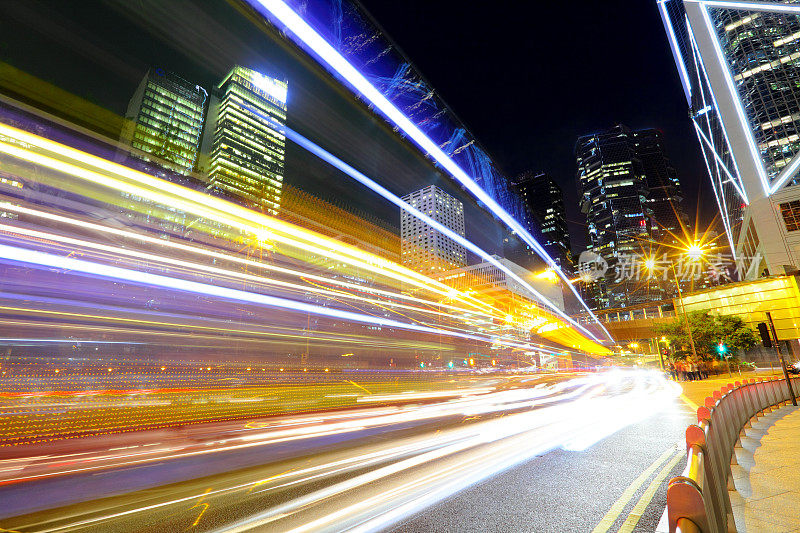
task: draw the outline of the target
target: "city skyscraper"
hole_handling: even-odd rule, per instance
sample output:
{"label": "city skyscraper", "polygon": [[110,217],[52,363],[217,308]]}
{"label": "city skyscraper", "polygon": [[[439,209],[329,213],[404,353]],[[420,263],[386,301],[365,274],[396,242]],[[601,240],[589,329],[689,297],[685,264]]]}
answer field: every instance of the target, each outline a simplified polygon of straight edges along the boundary
{"label": "city skyscraper", "polygon": [[[437,275],[444,271],[466,266],[466,249],[461,245],[406,210],[401,210],[401,259],[403,265],[413,270],[429,275]],[[461,202],[435,185],[431,185],[406,195],[402,199],[437,222],[463,237],[465,233],[464,208]]]}
{"label": "city skyscraper", "polygon": [[284,174],[285,138],[278,128],[286,122],[288,84],[284,81],[267,76],[247,68],[236,65],[219,84],[214,92],[208,118],[208,129],[203,144],[203,151],[209,154],[208,165],[209,178],[213,187],[227,195],[237,199],[247,206],[272,215],[278,214]]}
{"label": "city skyscraper", "polygon": [[200,86],[187,81],[177,75],[154,67],[147,72],[130,101],[126,113],[126,123],[123,129],[122,140],[134,149],[157,157],[164,166],[185,175],[192,171],[196,165],[204,121],[207,92]]}
{"label": "city skyscraper", "polygon": [[632,280],[615,281],[614,272],[623,258],[639,254],[650,239],[648,219],[652,214],[646,203],[647,193],[647,182],[637,150],[635,133],[624,125],[618,125],[605,132],[580,137],[576,145],[577,173],[578,185],[581,196],[581,210],[587,217],[589,239],[588,250],[603,258],[609,267],[605,280],[598,280],[594,291],[589,291],[599,307],[621,307],[653,299]]}
{"label": "city skyscraper", "polygon": [[536,173],[528,171],[510,180],[512,187],[529,209],[538,226],[534,234],[547,252],[556,262],[562,270],[569,274],[572,274],[572,260],[571,249],[562,190],[547,173]]}
{"label": "city skyscraper", "polygon": [[614,282],[609,278],[622,274],[619,269],[638,255],[660,256],[675,249],[683,235],[683,227],[689,222],[682,208],[682,196],[677,173],[667,157],[661,132],[654,129],[633,130],[623,125],[618,125],[608,131],[579,138],[576,148],[579,188],[582,195],[581,208],[587,216],[589,239],[588,250],[600,256],[608,263],[609,269],[605,281],[585,292],[601,307],[615,307],[663,299],[674,293],[674,288],[661,280],[633,279]]}
{"label": "city skyscraper", "polygon": [[661,132],[655,129],[645,129],[634,132],[634,140],[637,154],[641,163],[648,192],[645,204],[651,215],[651,221],[650,230],[653,241],[668,247],[679,247],[683,236],[683,228],[687,227],[689,220],[683,209],[682,203],[683,198],[677,172],[667,157]]}
{"label": "city skyscraper", "polygon": [[745,1],[732,3],[704,1],[658,0],[658,5],[690,110],[690,115],[706,164],[731,250],[748,278],[795,271],[800,264],[800,226],[797,222],[800,214],[800,107],[800,20],[797,3],[786,1],[759,2]]}

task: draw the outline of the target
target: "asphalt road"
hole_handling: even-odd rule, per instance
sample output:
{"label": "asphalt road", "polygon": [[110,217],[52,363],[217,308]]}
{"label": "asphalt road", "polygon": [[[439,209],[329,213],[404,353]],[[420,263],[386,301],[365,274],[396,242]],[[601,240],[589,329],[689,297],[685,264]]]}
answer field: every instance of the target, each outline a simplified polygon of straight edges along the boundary
{"label": "asphalt road", "polygon": [[[376,531],[593,531],[653,530],[664,508],[664,481],[681,467],[680,441],[692,414],[680,401],[675,387],[657,376],[640,373],[610,373],[578,377],[561,383],[545,384],[536,380],[438,398],[420,397],[418,402],[293,417],[235,426],[218,426],[205,437],[161,442],[145,450],[146,442],[120,450],[104,450],[70,460],[63,458],[37,459],[5,473],[6,484],[0,486],[0,527],[14,531]],[[54,474],[26,481],[12,481],[32,470]],[[631,515],[642,515],[636,525]]]}
{"label": "asphalt road", "polygon": [[[408,519],[393,530],[399,533],[430,531],[488,532],[496,531],[531,532],[590,532],[600,525],[607,513],[612,511],[602,531],[654,531],[666,506],[666,481],[680,473],[684,466],[684,434],[687,426],[695,422],[692,411],[677,397],[661,411],[611,435],[584,451],[553,450],[476,485]],[[630,529],[620,529],[637,505],[643,505],[640,520]],[[649,501],[643,497],[655,478],[664,476]],[[670,453],[665,461],[663,455],[671,449],[682,458],[669,469],[676,455]],[[659,466],[648,476],[642,476],[654,463]],[[642,483],[630,491],[631,485],[640,479]],[[618,501],[623,504],[612,510]]]}

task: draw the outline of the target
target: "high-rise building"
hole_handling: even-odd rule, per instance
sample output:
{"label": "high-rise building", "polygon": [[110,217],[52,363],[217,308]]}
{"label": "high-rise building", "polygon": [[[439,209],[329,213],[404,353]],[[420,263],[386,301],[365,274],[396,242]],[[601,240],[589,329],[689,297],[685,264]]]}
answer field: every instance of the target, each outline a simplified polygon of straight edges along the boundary
{"label": "high-rise building", "polygon": [[767,1],[712,2],[705,0],[658,0],[658,4],[690,111],[690,115],[708,170],[730,248],[750,279],[766,273],[775,274],[796,270],[800,263],[800,134],[800,10],[795,1]]}
{"label": "high-rise building", "polygon": [[[466,266],[466,249],[452,239],[406,210],[401,210],[401,256],[402,264],[411,269],[429,275],[437,275],[444,271]],[[461,202],[435,185],[432,185],[403,196],[403,200],[431,218],[462,237],[465,235],[464,209]]]}
{"label": "high-rise building", "polygon": [[[587,216],[589,239],[588,250],[602,257],[609,267],[605,281],[585,292],[600,307],[618,307],[662,299],[669,296],[674,290],[670,284],[647,279],[631,262],[635,256],[661,256],[679,246],[688,220],[682,208],[682,195],[676,171],[666,156],[662,133],[654,129],[633,130],[623,125],[618,125],[608,131],[579,138],[577,143],[578,185],[582,195],[581,208]],[[614,282],[611,278],[624,280]]]}
{"label": "high-rise building", "polygon": [[518,194],[530,211],[537,226],[534,230],[534,234],[547,252],[564,272],[572,274],[572,262],[571,249],[562,190],[547,173],[536,173],[528,171],[510,180],[513,189]]}
{"label": "high-rise building", "polygon": [[158,68],[148,70],[129,103],[126,114],[127,121],[122,134],[123,141],[137,151],[154,156],[166,167],[183,174],[191,172],[195,168],[203,129],[207,94],[203,88],[187,81],[176,75]]}
{"label": "high-rise building", "polygon": [[688,227],[689,220],[682,207],[683,197],[676,170],[667,158],[662,133],[654,128],[634,131],[634,139],[637,154],[641,163],[648,191],[645,204],[651,215],[651,236],[654,242],[669,248],[680,247],[684,236],[684,229]]}
{"label": "high-rise building", "polygon": [[643,248],[650,240],[648,219],[651,215],[646,203],[647,193],[647,183],[636,147],[636,139],[633,131],[621,124],[605,132],[580,137],[576,144],[577,174],[578,184],[581,195],[581,210],[587,217],[589,240],[588,249],[603,258],[609,267],[605,280],[598,280],[600,291],[595,291],[594,300],[599,307],[622,307],[651,299],[634,280],[613,281],[618,277],[614,275],[623,258],[640,254]]}
{"label": "high-rise building", "polygon": [[278,214],[284,174],[285,138],[279,128],[286,123],[287,101],[287,82],[267,76],[247,68],[235,66],[219,84],[214,92],[208,118],[208,128],[203,143],[203,151],[208,153],[208,172],[212,187],[252,208],[270,214]]}

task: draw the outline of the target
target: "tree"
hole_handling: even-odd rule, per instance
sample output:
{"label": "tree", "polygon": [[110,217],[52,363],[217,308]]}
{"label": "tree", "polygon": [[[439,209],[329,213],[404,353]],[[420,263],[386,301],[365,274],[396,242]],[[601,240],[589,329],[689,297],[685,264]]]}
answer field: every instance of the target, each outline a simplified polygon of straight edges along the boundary
{"label": "tree", "polygon": [[[687,320],[691,330],[698,356],[705,358],[717,358],[727,354],[734,355],[739,349],[746,350],[757,344],[758,338],[755,333],[740,317],[728,315],[715,315],[708,312],[697,311],[689,313],[687,317],[680,316],[674,321],[656,326],[655,330],[658,335],[666,337],[675,346],[680,348],[674,352],[674,357],[681,358],[691,354],[689,336],[686,328]],[[721,344],[724,348],[722,353],[718,348]]]}

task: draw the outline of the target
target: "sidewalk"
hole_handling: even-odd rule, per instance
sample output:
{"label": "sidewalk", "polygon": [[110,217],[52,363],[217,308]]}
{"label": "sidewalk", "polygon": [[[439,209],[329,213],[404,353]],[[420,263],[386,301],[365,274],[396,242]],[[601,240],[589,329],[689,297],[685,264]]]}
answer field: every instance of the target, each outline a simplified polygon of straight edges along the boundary
{"label": "sidewalk", "polygon": [[725,373],[718,376],[712,376],[708,379],[703,380],[679,382],[683,390],[684,402],[687,398],[694,405],[690,405],[694,410],[698,406],[703,405],[706,397],[712,396],[714,391],[717,391],[726,384],[753,378],[756,379],[761,379],[769,377],[784,376],[779,368],[772,372],[768,370],[764,371],[752,371],[739,373],[734,372],[732,377]]}
{"label": "sidewalk", "polygon": [[731,466],[736,491],[730,491],[731,500],[737,532],[800,532],[800,408],[789,405],[779,409],[752,423],[752,428],[747,428],[741,440],[743,447],[735,449],[738,464]]}
{"label": "sidewalk", "polygon": [[[800,407],[788,406],[779,409],[752,422],[752,427],[746,429],[741,441],[742,447],[734,448],[738,464],[730,465],[736,491],[729,491],[737,532],[800,533]],[[782,371],[778,369],[771,372],[767,370],[746,372],[713,376],[705,380],[679,382],[683,391],[681,399],[694,410],[716,391],[727,384],[751,378],[783,377]],[[657,527],[655,533],[669,533],[666,508]]]}

